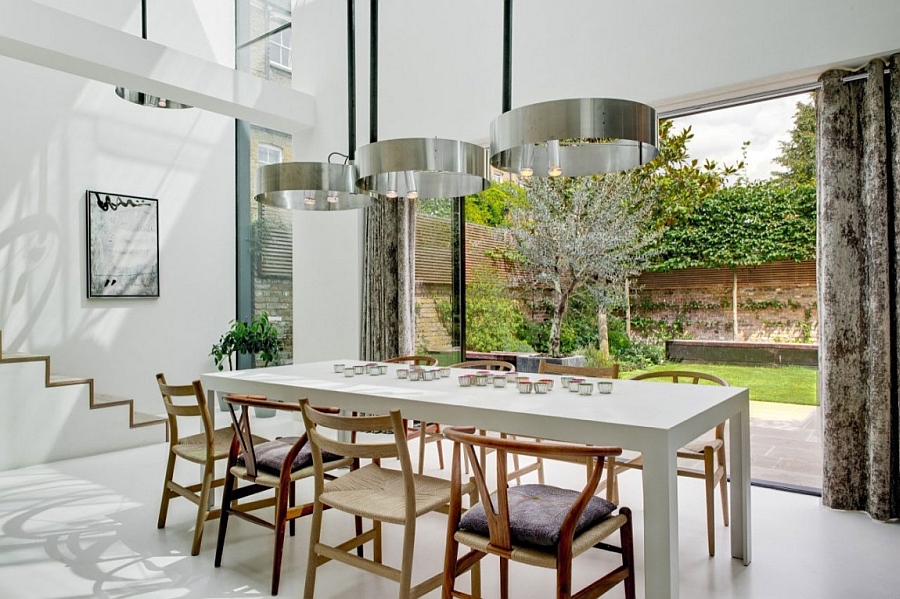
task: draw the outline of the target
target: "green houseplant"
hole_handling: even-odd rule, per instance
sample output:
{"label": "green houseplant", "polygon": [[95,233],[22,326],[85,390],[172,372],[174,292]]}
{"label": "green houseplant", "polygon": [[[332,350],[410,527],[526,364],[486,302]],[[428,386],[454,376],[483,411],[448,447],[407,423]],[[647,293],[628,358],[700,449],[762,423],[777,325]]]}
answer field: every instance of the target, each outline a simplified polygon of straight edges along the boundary
{"label": "green houseplant", "polygon": [[[233,355],[238,354],[244,354],[252,356],[266,367],[279,358],[281,346],[277,329],[272,325],[266,312],[259,313],[249,322],[235,320],[231,321],[229,330],[220,337],[219,342],[213,345],[209,355],[213,357],[218,370],[223,370],[226,359],[229,371],[234,369]],[[257,416],[264,417],[274,415],[274,410],[264,412],[257,408]],[[225,407],[220,399],[220,407],[224,412]]]}

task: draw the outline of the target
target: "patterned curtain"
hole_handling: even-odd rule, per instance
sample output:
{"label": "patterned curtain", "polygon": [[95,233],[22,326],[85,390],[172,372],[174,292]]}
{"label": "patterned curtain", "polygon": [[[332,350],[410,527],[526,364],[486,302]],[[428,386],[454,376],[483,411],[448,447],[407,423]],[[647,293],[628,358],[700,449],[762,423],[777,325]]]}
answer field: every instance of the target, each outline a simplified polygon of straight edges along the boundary
{"label": "patterned curtain", "polygon": [[897,245],[900,232],[900,65],[896,54],[890,61],[890,76],[884,77],[885,61],[875,60],[866,67],[867,78],[842,83],[846,72],[830,71],[821,76],[822,87],[817,100],[818,149],[818,267],[820,328],[819,341],[819,394],[824,416],[824,455],[823,504],[831,508],[866,511],[877,521],[900,517],[900,435],[898,389],[898,312]]}
{"label": "patterned curtain", "polygon": [[415,239],[415,202],[403,198],[393,199],[383,199],[367,209],[365,219],[362,313],[361,358],[365,360],[380,360],[414,353],[415,339],[414,317]]}

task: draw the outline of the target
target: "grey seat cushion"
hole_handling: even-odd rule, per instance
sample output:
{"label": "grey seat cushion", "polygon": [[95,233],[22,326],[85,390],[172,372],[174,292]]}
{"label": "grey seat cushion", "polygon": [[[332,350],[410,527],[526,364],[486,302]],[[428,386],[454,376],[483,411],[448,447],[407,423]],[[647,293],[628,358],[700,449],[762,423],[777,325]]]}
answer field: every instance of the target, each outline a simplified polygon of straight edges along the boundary
{"label": "grey seat cushion", "polygon": [[[254,445],[254,451],[257,465],[259,469],[279,474],[283,463],[289,451],[300,437],[284,437],[274,440]],[[309,441],[307,441],[296,456],[291,467],[291,472],[312,466],[313,462]],[[342,457],[328,452],[322,451],[323,462],[328,462],[342,459]],[[239,455],[236,461],[237,465],[245,466],[244,455]]]}
{"label": "grey seat cushion", "polygon": [[[579,492],[547,485],[529,484],[508,488],[508,495],[511,539],[513,543],[525,544],[543,547],[555,547],[559,541],[561,527],[566,515],[580,494]],[[592,497],[581,516],[576,527],[575,536],[606,518],[616,509],[616,505],[598,497]],[[466,512],[460,522],[461,529],[484,535],[489,535],[488,524],[483,505],[479,503]],[[496,506],[496,492],[491,497]]]}

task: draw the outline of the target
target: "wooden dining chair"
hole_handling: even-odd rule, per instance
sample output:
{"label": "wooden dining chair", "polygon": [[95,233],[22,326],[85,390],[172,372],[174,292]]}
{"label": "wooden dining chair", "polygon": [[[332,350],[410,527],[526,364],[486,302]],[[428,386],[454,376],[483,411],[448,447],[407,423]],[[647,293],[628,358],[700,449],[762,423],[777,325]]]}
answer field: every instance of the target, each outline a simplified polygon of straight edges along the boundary
{"label": "wooden dining chair", "polygon": [[[509,598],[509,560],[557,570],[556,595],[557,599],[593,599],[623,582],[626,599],[635,598],[635,581],[631,511],[623,506],[614,515],[617,506],[594,495],[603,469],[604,458],[621,455],[621,448],[588,446],[505,439],[473,434],[473,429],[446,427],[443,435],[454,442],[451,467],[452,490],[445,551],[443,599],[474,596],[455,591],[456,578],[477,564],[488,554],[500,557],[500,594],[502,599]],[[508,488],[507,452],[544,458],[586,458],[594,461],[592,474],[581,492],[545,485],[527,485]],[[572,590],[572,559],[594,547],[621,554],[622,563],[577,593]],[[462,484],[461,465],[463,451],[470,458],[480,502],[461,515]],[[476,455],[475,448],[490,448],[498,454],[495,480],[490,480],[483,462]],[[618,530],[620,539],[620,548],[604,541]],[[472,549],[459,557],[460,543]],[[491,483],[496,483],[496,493],[490,493]]]}
{"label": "wooden dining chair", "polygon": [[[472,360],[454,364],[450,368],[465,368],[505,372],[516,372],[516,366],[508,361],[484,359],[485,360]],[[511,453],[514,467],[510,475],[510,480],[516,480],[516,484],[521,484],[521,477],[532,472],[536,472],[539,484],[544,484],[543,460],[538,457],[534,463],[521,467],[519,454]],[[481,458],[483,463],[488,454],[494,451],[483,446]],[[501,431],[497,434],[502,438],[516,439],[517,437]],[[464,457],[465,471],[469,472],[467,458]],[[489,433],[483,429],[479,429],[478,433],[485,436]]]}
{"label": "wooden dining chair", "polygon": [[[718,484],[720,491],[724,525],[729,526],[726,459],[724,434],[725,422],[715,426],[712,439],[698,439],[677,450],[677,458],[703,462],[703,471],[679,467],[677,473],[681,476],[704,479],[706,488],[706,507],[709,556],[715,556],[715,489]],[[656,371],[633,376],[629,380],[641,380],[658,379],[673,383],[683,383],[698,384],[702,381],[716,385],[728,386],[727,382],[719,377],[705,373],[688,371]],[[642,455],[625,460],[610,459],[607,464],[607,499],[618,502],[618,491],[617,476],[626,469],[642,469],[643,465]]]}
{"label": "wooden dining chair", "polygon": [[[619,363],[614,363],[608,366],[597,367],[577,366],[554,364],[541,359],[539,363],[538,371],[540,374],[571,375],[579,377],[588,377],[614,379],[619,379]],[[587,475],[589,478],[592,470],[592,459],[587,459],[575,458],[567,457],[561,461],[585,464]],[[608,487],[608,479],[601,482],[597,491],[601,491]]]}
{"label": "wooden dining chair", "polygon": [[[251,430],[250,409],[260,407],[285,412],[301,412],[301,406],[296,403],[267,401],[265,397],[248,395],[225,395],[223,399],[227,406],[233,425],[233,439],[228,457],[214,567],[221,566],[229,516],[235,516],[247,521],[273,530],[275,534],[271,583],[271,595],[278,595],[284,541],[285,527],[288,526],[290,535],[294,536],[296,519],[312,513],[312,502],[296,506],[295,482],[314,475],[311,451],[306,434],[299,437],[286,437],[268,441],[253,436]],[[352,468],[353,459],[325,453],[322,475],[333,478],[331,471],[341,468]],[[248,512],[274,506],[274,518],[271,522]],[[246,498],[273,490],[275,496],[242,503]],[[316,407],[317,410],[338,413],[340,409]],[[239,481],[246,481],[248,485],[238,486]],[[356,525],[361,530],[361,518]]]}
{"label": "wooden dining chair", "polygon": [[[407,440],[420,439],[418,451],[418,474],[424,473],[425,450],[427,443],[436,443],[440,470],[444,470],[444,462],[440,424],[436,423],[416,422],[411,425],[407,421]],[[412,355],[410,356],[401,356],[387,359],[383,362],[407,364],[413,366],[437,366],[440,362],[432,356]]]}
{"label": "wooden dining chair", "polygon": [[[444,573],[438,573],[413,586],[411,577],[417,518],[429,512],[447,509],[450,499],[450,482],[439,478],[415,474],[412,469],[402,417],[398,410],[379,416],[345,416],[318,412],[304,399],[301,404],[312,453],[315,476],[315,491],[304,599],[313,599],[318,568],[332,560],[367,571],[399,583],[399,599],[414,599],[440,587]],[[372,528],[338,545],[327,545],[322,538],[323,510],[328,507],[373,521]],[[399,569],[383,564],[382,523],[401,525],[404,529]],[[326,463],[323,458],[326,452],[372,462],[330,481],[324,478]],[[392,441],[384,443],[359,443],[336,440],[324,430],[357,433],[390,430],[393,434]],[[368,542],[373,543],[373,559],[366,559],[350,552]],[[394,458],[399,459],[400,471],[381,467],[380,460]],[[474,494],[474,485],[460,483],[459,494]],[[476,591],[480,588],[479,571],[473,571],[473,584]]]}
{"label": "wooden dining chair", "polygon": [[538,372],[542,374],[571,375],[582,377],[589,377],[615,379],[619,379],[619,363],[614,363],[608,366],[598,367],[574,366],[550,363],[542,359],[539,363],[539,367]]}
{"label": "wooden dining chair", "polygon": [[[215,462],[228,457],[233,435],[231,427],[214,429],[207,405],[206,395],[199,380],[187,385],[168,385],[163,373],[158,373],[156,377],[169,422],[169,451],[163,491],[157,526],[161,529],[165,527],[170,499],[182,496],[197,505],[197,513],[191,551],[191,555],[197,555],[200,549],[205,522],[220,517],[219,509],[209,509],[214,488],[224,485],[224,477],[215,478]],[[174,470],[178,458],[203,466],[202,482],[185,486],[174,481]],[[185,436],[180,436],[179,421],[200,420],[201,433]],[[182,398],[191,398],[187,402]]]}

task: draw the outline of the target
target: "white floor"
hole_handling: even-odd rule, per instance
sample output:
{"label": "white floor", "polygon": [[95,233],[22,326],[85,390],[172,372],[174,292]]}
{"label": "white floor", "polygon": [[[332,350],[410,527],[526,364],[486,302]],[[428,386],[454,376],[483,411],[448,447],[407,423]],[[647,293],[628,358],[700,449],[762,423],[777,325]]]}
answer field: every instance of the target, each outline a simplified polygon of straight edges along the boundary
{"label": "white floor", "polygon": [[[269,597],[272,534],[267,530],[238,520],[230,525],[222,568],[212,567],[217,523],[207,523],[202,553],[195,558],[188,555],[194,517],[193,503],[173,499],[166,530],[155,528],[167,446],[152,446],[0,473],[0,599],[73,599],[85,597],[200,598]],[[729,556],[729,532],[718,519],[718,556],[707,557],[701,481],[686,479],[680,481],[681,597],[687,599],[722,597],[773,599],[832,598],[897,598],[900,592],[900,525],[872,522],[866,514],[835,512],[822,507],[818,498],[753,488],[753,562],[748,568]],[[316,598],[364,599],[396,596],[395,584],[332,562],[320,568]],[[441,570],[446,520],[439,515],[428,515],[419,521],[415,582]],[[299,597],[303,591],[308,521],[299,521],[296,537],[287,539],[280,596]],[[512,597],[552,597],[555,585],[553,572],[515,564],[511,565]],[[643,551],[640,473],[622,475],[622,502],[635,512],[637,560],[640,571]],[[615,558],[598,551],[581,556],[575,566],[576,584],[588,582],[591,575],[615,562]],[[352,535],[352,518],[332,511],[326,515],[326,532],[333,541]],[[554,465],[548,483],[576,487],[583,482],[583,468]],[[497,563],[487,562],[482,576],[485,597],[497,597]],[[399,531],[386,525],[386,562],[398,555]],[[258,422],[285,435],[300,427],[299,423],[279,418]],[[428,446],[430,473],[439,474],[434,446]],[[176,473],[183,478],[197,477],[197,468],[187,467]],[[638,579],[638,597],[643,597],[642,569]],[[606,596],[622,597],[620,588]]]}

